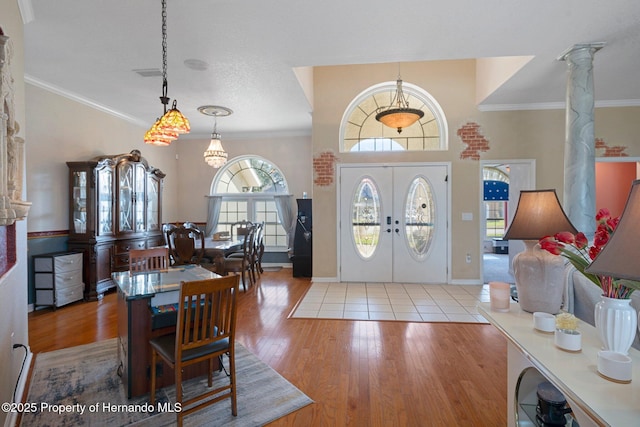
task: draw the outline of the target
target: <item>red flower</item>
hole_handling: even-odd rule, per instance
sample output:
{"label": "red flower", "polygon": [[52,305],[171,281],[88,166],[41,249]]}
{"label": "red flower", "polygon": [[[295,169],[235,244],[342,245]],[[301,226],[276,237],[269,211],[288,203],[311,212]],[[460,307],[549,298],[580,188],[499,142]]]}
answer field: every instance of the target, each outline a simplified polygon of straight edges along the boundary
{"label": "red flower", "polygon": [[540,240],[539,243],[542,249],[546,250],[551,253],[555,255],[559,255],[563,252],[561,251],[564,246],[563,244],[556,241],[553,236],[547,236]]}
{"label": "red flower", "polygon": [[595,234],[594,239],[594,246],[599,249],[601,249],[608,242],[609,238],[609,232],[605,229],[598,227]]}
{"label": "red flower", "polygon": [[588,240],[584,233],[580,232],[576,235],[575,240],[575,244],[578,249],[582,249],[586,248],[588,244]]}
{"label": "red flower", "polygon": [[565,231],[555,234],[555,239],[563,243],[568,244],[573,244],[575,241],[575,236],[570,232]]}
{"label": "red flower", "polygon": [[605,221],[611,217],[610,211],[606,208],[601,208],[597,213],[595,217],[596,221],[600,222],[600,221],[604,219]]}
{"label": "red flower", "polygon": [[554,255],[560,255],[564,257],[580,272],[602,289],[604,296],[612,298],[629,298],[634,289],[640,289],[640,283],[627,280],[623,282],[608,276],[598,276],[584,271],[601,251],[607,243],[618,224],[619,218],[612,218],[609,209],[604,208],[599,210],[596,216],[597,227],[595,233],[592,246],[588,246],[588,240],[584,233],[580,232],[575,235],[569,232],[560,232],[552,236],[547,236],[539,240],[540,247]]}

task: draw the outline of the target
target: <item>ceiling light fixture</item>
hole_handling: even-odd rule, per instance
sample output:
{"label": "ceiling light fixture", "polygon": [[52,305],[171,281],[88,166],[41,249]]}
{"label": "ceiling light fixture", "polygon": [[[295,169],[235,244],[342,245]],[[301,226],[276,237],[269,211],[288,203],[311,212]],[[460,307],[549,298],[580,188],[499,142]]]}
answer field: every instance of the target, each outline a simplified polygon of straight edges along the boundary
{"label": "ceiling light fixture", "polygon": [[381,107],[375,117],[376,120],[391,128],[395,128],[399,134],[401,133],[403,128],[409,127],[424,116],[424,112],[420,109],[410,108],[407,98],[406,98],[402,89],[402,80],[399,74],[397,81],[397,85],[396,92],[389,106],[385,107]]}
{"label": "ceiling light fixture", "polygon": [[162,42],[163,64],[162,75],[163,79],[162,94],[160,98],[164,111],[163,116],[157,120],[145,134],[144,138],[144,142],[148,144],[162,146],[167,146],[181,134],[190,133],[190,124],[188,120],[177,108],[177,101],[174,99],[171,109],[167,112],[167,108],[170,99],[167,95],[168,90],[167,73],[167,25],[166,0],[162,0]]}
{"label": "ceiling light fixture", "polygon": [[204,106],[198,107],[198,111],[205,115],[214,116],[215,121],[210,143],[207,149],[204,153],[204,158],[208,165],[214,168],[221,168],[227,161],[228,155],[225,151],[221,143],[221,137],[219,133],[217,133],[217,117],[221,117],[228,116],[234,112],[230,109],[225,107],[210,105],[206,105]]}

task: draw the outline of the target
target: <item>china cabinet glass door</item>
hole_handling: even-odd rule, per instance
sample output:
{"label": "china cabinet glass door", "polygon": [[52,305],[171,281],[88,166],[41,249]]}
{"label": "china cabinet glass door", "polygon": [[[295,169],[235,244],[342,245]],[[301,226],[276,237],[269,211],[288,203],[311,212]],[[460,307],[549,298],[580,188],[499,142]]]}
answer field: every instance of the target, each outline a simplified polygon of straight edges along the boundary
{"label": "china cabinet glass door", "polygon": [[160,230],[160,217],[159,204],[160,186],[160,182],[154,175],[149,175],[147,183],[147,221],[148,231]]}
{"label": "china cabinet glass door", "polygon": [[135,219],[134,217],[135,231],[138,232],[143,232],[147,230],[145,217],[146,203],[147,202],[146,195],[146,175],[145,167],[140,164],[136,164],[135,169],[135,191],[133,196],[134,206],[134,211]]}
{"label": "china cabinet glass door", "polygon": [[132,164],[124,162],[118,165],[119,206],[118,229],[121,232],[134,232],[134,195],[135,191],[134,182],[134,168]]}
{"label": "china cabinet glass door", "polygon": [[77,234],[85,234],[87,231],[87,196],[88,192],[87,185],[87,171],[76,171],[72,173],[73,189],[73,232]]}
{"label": "china cabinet glass door", "polygon": [[98,213],[98,220],[97,235],[110,235],[114,233],[113,226],[113,170],[110,168],[101,168],[97,173]]}

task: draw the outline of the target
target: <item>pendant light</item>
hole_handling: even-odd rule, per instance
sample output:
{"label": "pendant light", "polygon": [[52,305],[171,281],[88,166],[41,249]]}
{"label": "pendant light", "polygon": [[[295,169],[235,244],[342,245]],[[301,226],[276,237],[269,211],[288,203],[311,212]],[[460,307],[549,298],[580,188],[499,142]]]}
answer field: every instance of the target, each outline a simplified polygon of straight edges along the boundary
{"label": "pendant light", "polygon": [[399,134],[401,133],[403,128],[409,127],[424,116],[424,112],[420,109],[410,108],[409,104],[402,90],[402,79],[398,75],[396,92],[389,106],[380,108],[378,113],[375,115],[376,120],[391,128],[395,128]]}
{"label": "pendant light", "polygon": [[204,158],[208,165],[216,169],[222,167],[227,162],[228,154],[225,152],[221,142],[221,137],[219,133],[217,133],[217,117],[229,116],[233,111],[230,109],[225,107],[210,105],[206,105],[204,106],[198,107],[198,111],[205,115],[214,116],[214,128],[211,137],[210,143],[207,149],[204,153]]}
{"label": "pendant light", "polygon": [[167,112],[167,107],[169,103],[167,73],[167,25],[166,0],[162,0],[162,39],[163,67],[162,74],[163,80],[161,102],[163,106],[164,113],[162,117],[157,120],[149,130],[145,133],[144,142],[148,144],[160,146],[168,146],[173,140],[177,139],[179,134],[190,133],[190,124],[188,120],[177,108],[177,101],[174,99],[171,109]]}

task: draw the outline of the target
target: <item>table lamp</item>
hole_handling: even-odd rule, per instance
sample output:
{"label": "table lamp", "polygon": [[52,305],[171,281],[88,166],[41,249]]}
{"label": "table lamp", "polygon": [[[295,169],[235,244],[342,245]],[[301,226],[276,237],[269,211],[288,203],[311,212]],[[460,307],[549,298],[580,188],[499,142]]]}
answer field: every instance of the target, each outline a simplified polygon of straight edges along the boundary
{"label": "table lamp", "polygon": [[524,190],[520,192],[520,196],[515,214],[503,240],[524,240],[525,250],[514,257],[512,264],[515,278],[519,304],[522,310],[530,312],[544,312],[554,314],[559,313],[562,303],[564,288],[564,258],[552,254],[540,248],[537,241],[541,238],[552,235],[562,231],[567,231],[577,235],[577,231],[564,212],[554,189],[544,190]]}
{"label": "table lamp", "polygon": [[609,240],[591,264],[586,268],[585,272],[602,276],[610,276],[619,279],[640,280],[640,180],[635,180],[632,185],[631,190],[619,222]]}

